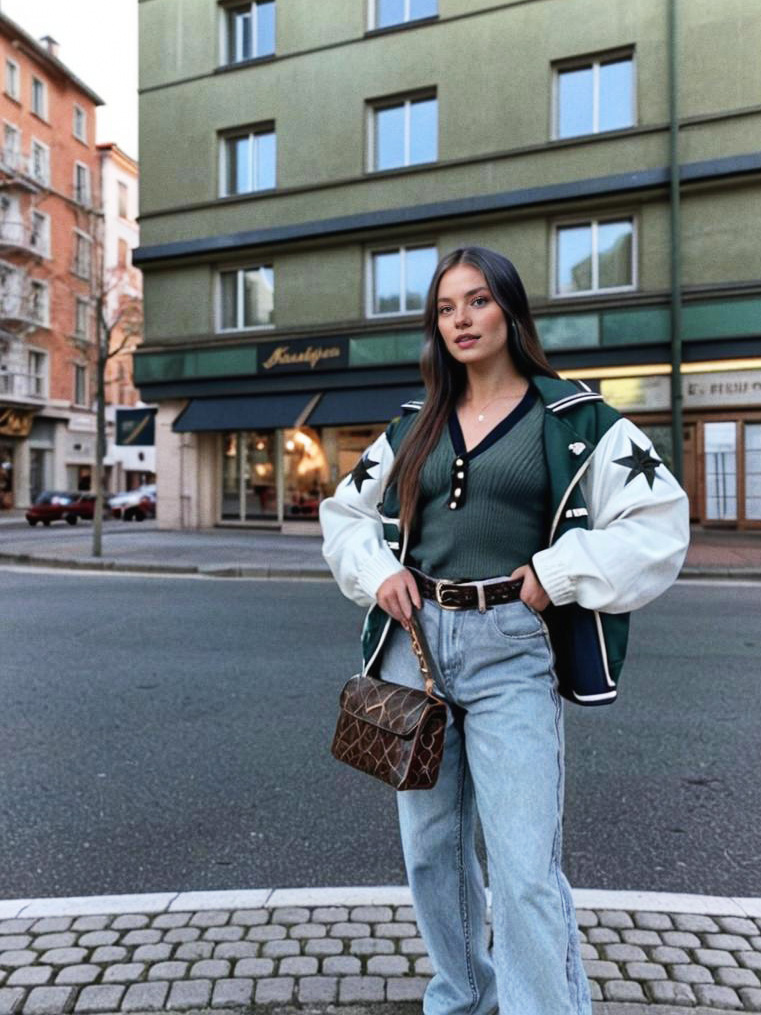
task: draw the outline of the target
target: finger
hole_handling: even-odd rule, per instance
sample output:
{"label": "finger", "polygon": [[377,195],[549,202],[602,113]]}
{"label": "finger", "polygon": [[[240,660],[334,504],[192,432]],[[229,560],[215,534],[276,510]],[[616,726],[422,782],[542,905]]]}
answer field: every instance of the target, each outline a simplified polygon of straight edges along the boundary
{"label": "finger", "polygon": [[528,565],[522,565],[514,570],[509,577],[510,580],[515,580],[519,578],[524,576]]}
{"label": "finger", "polygon": [[407,588],[412,601],[418,610],[422,608],[422,597],[416,581],[408,570],[406,577],[407,578],[406,585]]}
{"label": "finger", "polygon": [[412,614],[413,609],[410,592],[410,591],[405,583],[398,591],[398,600],[401,614],[403,615],[404,619],[408,621]]}

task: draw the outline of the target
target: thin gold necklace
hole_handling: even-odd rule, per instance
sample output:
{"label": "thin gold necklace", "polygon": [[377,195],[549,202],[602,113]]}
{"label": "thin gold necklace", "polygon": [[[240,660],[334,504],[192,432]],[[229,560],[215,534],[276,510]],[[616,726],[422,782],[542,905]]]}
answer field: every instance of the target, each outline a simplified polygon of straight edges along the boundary
{"label": "thin gold necklace", "polygon": [[477,419],[480,423],[485,420],[484,410],[486,409],[497,400],[512,399],[518,399],[523,397],[524,392],[519,395],[510,395],[498,396],[486,403],[477,414]]}

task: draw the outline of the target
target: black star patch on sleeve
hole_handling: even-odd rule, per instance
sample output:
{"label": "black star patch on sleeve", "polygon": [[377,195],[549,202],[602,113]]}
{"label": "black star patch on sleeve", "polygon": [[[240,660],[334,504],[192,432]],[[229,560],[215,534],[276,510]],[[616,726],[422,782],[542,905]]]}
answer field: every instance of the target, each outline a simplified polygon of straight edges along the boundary
{"label": "black star patch on sleeve", "polygon": [[651,489],[653,488],[656,468],[662,464],[660,460],[651,456],[652,447],[648,449],[640,448],[630,437],[631,447],[631,455],[613,461],[631,470],[624,485],[626,485],[639,475],[644,475]]}
{"label": "black star patch on sleeve", "polygon": [[370,478],[370,470],[379,463],[369,458],[369,456],[362,456],[358,461],[353,470],[348,474],[347,478],[349,486],[353,480],[358,492],[361,492],[362,485],[364,481]]}

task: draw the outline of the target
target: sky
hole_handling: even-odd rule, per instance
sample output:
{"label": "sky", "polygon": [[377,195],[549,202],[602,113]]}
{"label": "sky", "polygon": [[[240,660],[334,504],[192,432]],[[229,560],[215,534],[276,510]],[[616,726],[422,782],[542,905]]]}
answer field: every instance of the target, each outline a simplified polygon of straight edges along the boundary
{"label": "sky", "polygon": [[105,101],[106,105],[97,109],[96,142],[115,142],[130,156],[138,158],[137,123],[137,0],[0,0],[0,10],[36,39],[49,34],[60,43],[58,56],[72,72]]}

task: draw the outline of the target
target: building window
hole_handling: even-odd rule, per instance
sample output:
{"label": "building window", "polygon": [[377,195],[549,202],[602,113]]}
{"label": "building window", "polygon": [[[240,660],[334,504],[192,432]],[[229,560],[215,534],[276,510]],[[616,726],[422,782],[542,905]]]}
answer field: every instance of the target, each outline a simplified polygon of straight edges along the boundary
{"label": "building window", "polygon": [[33,138],[31,148],[31,176],[35,181],[44,186],[48,186],[50,179],[50,165],[49,150],[47,146]]}
{"label": "building window", "polygon": [[21,217],[19,195],[0,192],[0,239],[11,247],[24,245],[24,232]]}
{"label": "building window", "polygon": [[377,105],[371,110],[370,164],[373,171],[377,171],[436,161],[437,157],[437,98],[430,97],[406,100],[387,105]]}
{"label": "building window", "polygon": [[554,257],[555,262],[554,296],[571,296],[635,288],[635,235],[633,219],[629,219],[603,220],[557,226],[555,233]]}
{"label": "building window", "polygon": [[42,256],[46,257],[50,257],[50,215],[34,210],[32,212],[29,243],[31,248]]}
{"label": "building window", "polygon": [[75,364],[74,369],[74,402],[76,405],[87,406],[87,389],[86,385],[87,377],[86,367],[81,365]]}
{"label": "building window", "polygon": [[369,269],[370,273],[368,316],[391,314],[419,314],[423,311],[426,295],[438,258],[436,246],[420,246],[416,247],[405,247],[373,252],[370,259]]}
{"label": "building window", "polygon": [[273,266],[260,266],[220,272],[220,301],[221,305],[220,330],[239,330],[270,325],[273,323],[274,287]]}
{"label": "building window", "polygon": [[32,279],[30,285],[30,318],[37,324],[48,327],[49,323],[49,297],[48,282]]}
{"label": "building window", "polygon": [[16,101],[20,101],[20,71],[19,64],[10,58],[6,58],[5,75],[5,91],[8,96]]}
{"label": "building window", "polygon": [[125,239],[119,237],[118,242],[118,254],[117,256],[119,268],[126,268],[129,266],[130,254],[130,250],[129,245]]}
{"label": "building window", "polygon": [[0,262],[0,314],[5,318],[17,319],[22,316],[22,294],[23,278],[18,269],[6,262]]}
{"label": "building window", "polygon": [[47,119],[47,94],[45,82],[34,76],[32,78],[32,87],[31,108],[33,113],[42,119]]}
{"label": "building window", "polygon": [[74,200],[78,203],[85,206],[89,206],[91,202],[90,175],[89,167],[76,161],[74,169]]}
{"label": "building window", "polygon": [[29,393],[35,396],[45,398],[47,391],[47,355],[43,352],[35,350],[28,350],[28,369],[27,367]]}
{"label": "building window", "polygon": [[73,108],[73,134],[79,140],[85,143],[87,142],[87,123],[85,109],[76,103]]}
{"label": "building window", "polygon": [[74,236],[74,254],[72,268],[72,272],[81,278],[89,280],[90,275],[91,257],[91,238],[75,229]]}
{"label": "building window", "polygon": [[634,60],[632,54],[603,57],[557,68],[555,72],[555,110],[554,137],[560,139],[627,128],[635,125],[634,78]]}
{"label": "building window", "polygon": [[370,27],[383,28],[438,15],[438,0],[371,0],[371,6],[374,10],[374,24]]}
{"label": "building window", "polygon": [[235,63],[273,54],[275,50],[275,0],[260,0],[256,2],[228,7],[225,12],[226,22],[226,63]]}
{"label": "building window", "polygon": [[3,165],[9,169],[14,170],[18,168],[20,160],[20,132],[17,127],[6,122],[4,126],[2,159]]}
{"label": "building window", "polygon": [[91,318],[89,301],[85,298],[77,296],[75,299],[75,324],[74,333],[76,337],[88,340],[90,339],[90,320]]}
{"label": "building window", "polygon": [[223,186],[221,196],[246,193],[275,187],[276,153],[276,136],[274,130],[266,129],[259,131],[251,131],[233,136],[225,137],[222,142],[222,174]]}
{"label": "building window", "polygon": [[118,215],[122,218],[129,218],[128,193],[128,189],[127,184],[121,181],[117,181],[118,207]]}

